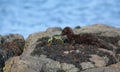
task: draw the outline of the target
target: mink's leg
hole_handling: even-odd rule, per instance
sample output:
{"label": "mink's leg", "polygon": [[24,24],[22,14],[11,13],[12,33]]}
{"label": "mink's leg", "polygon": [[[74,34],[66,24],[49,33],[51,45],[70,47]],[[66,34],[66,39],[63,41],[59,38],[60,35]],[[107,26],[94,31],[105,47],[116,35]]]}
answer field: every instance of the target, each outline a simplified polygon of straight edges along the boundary
{"label": "mink's leg", "polygon": [[70,43],[69,48],[73,50],[74,49],[75,41],[74,40],[70,40]]}

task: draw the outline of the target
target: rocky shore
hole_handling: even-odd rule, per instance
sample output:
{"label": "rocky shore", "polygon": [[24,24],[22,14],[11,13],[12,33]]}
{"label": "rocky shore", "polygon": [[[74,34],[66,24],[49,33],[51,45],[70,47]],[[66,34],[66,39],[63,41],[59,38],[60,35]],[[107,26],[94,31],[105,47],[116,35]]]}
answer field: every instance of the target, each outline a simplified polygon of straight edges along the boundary
{"label": "rocky shore", "polygon": [[[104,44],[105,47],[102,47],[98,45],[90,44],[86,43],[86,40],[84,43],[80,44],[75,44],[70,47],[70,44],[68,39],[69,38],[60,36],[61,33],[63,29],[59,28],[60,27],[49,28],[45,31],[32,34],[26,39],[24,39],[22,35],[16,34],[12,34],[5,36],[0,36],[0,72],[120,72],[120,28],[116,28],[108,26],[101,24],[97,24],[89,26],[82,27],[82,28],[78,26],[75,28],[73,30],[75,34],[82,34],[87,33],[95,35],[100,41],[100,42]],[[89,37],[88,35],[86,38]]]}

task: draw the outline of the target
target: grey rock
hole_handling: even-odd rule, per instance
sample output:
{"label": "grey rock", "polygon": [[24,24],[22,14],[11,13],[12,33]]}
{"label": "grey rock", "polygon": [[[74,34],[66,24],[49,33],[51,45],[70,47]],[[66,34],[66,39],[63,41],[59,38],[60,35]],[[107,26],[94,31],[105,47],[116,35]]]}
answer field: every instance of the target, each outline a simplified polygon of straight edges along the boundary
{"label": "grey rock", "polygon": [[5,43],[6,42],[10,42],[16,39],[20,39],[24,40],[24,37],[22,35],[18,34],[8,34],[10,35],[2,36],[2,37]]}
{"label": "grey rock", "polygon": [[83,71],[80,72],[120,72],[120,70],[118,68],[106,67],[99,67],[101,68],[96,68],[90,69]]}
{"label": "grey rock", "polygon": [[106,57],[101,57],[97,55],[91,55],[91,56],[90,60],[95,63],[95,66],[98,67],[102,67],[107,65],[109,59]]}
{"label": "grey rock", "polygon": [[66,71],[67,72],[78,72],[80,70],[73,65],[73,64],[61,63],[61,66],[62,70]]}
{"label": "grey rock", "polygon": [[109,67],[116,68],[118,68],[120,71],[120,60],[118,63],[110,65]]}
{"label": "grey rock", "polygon": [[56,72],[60,70],[60,63],[56,61],[51,61],[53,62],[46,63],[43,67],[43,71],[46,72]]}
{"label": "grey rock", "polygon": [[120,41],[119,39],[118,44],[120,47]]}
{"label": "grey rock", "polygon": [[58,27],[52,27],[54,28],[49,28],[45,31],[47,32],[51,32],[62,31],[62,28]]}
{"label": "grey rock", "polygon": [[46,31],[42,32],[41,32],[30,34],[26,40],[26,44],[25,48],[30,48],[27,46],[30,46],[34,44],[35,42],[36,44],[36,42],[39,38],[46,37],[51,37],[55,35],[60,35],[62,30],[61,28],[57,27],[53,28],[48,28]]}
{"label": "grey rock", "polygon": [[71,69],[64,72],[77,72],[81,71],[77,68],[73,68]]}
{"label": "grey rock", "polygon": [[102,36],[108,36],[113,37],[120,36],[120,29],[118,28],[111,27],[103,24],[94,24],[96,25],[86,26],[82,28],[81,29],[79,32],[80,33],[96,33]]}
{"label": "grey rock", "polygon": [[77,26],[73,29],[80,29],[82,27],[79,26]]}
{"label": "grey rock", "polygon": [[11,34],[4,36],[0,36],[0,67],[1,69],[4,65],[5,61],[9,59],[10,57],[17,56],[21,54],[24,48],[24,43],[25,41],[22,35],[16,34]]}
{"label": "grey rock", "polygon": [[93,63],[89,62],[83,62],[80,64],[83,70],[88,69],[96,67],[95,66]]}
{"label": "grey rock", "polygon": [[0,50],[0,72],[2,72],[2,69],[4,65],[5,59],[6,61],[6,56],[5,52],[1,49]]}
{"label": "grey rock", "polygon": [[[72,64],[62,63],[55,61],[49,58],[48,59],[46,55],[35,56],[31,56],[31,54],[36,47],[37,44],[39,44],[39,42],[35,42],[40,38],[45,37],[50,37],[57,34],[61,34],[62,29],[58,27],[59,28],[50,28],[48,29],[44,32],[40,32],[29,35],[29,36],[26,40],[25,48],[24,51],[21,56],[17,57],[17,59],[14,57],[10,59],[5,63],[4,72],[11,72],[9,71],[14,72],[56,72],[60,71],[67,72],[79,72],[80,70],[81,69],[74,67],[76,66]],[[91,62],[87,62],[81,63],[82,68],[86,70],[82,71],[83,72],[120,72],[118,68],[104,67],[102,66],[106,66],[108,62],[108,58],[107,57],[93,56],[92,57],[90,60],[96,64],[92,64]],[[109,37],[107,36],[113,37],[120,36],[120,29],[111,27],[104,25],[100,25],[96,24],[98,25],[87,26],[79,29],[74,29],[75,33],[97,33],[99,35]],[[18,37],[21,39],[22,39],[24,38],[18,35],[11,35],[9,36],[4,37],[5,41],[10,41]],[[76,50],[77,54],[78,53],[81,52]],[[101,67],[99,68],[94,68],[96,67]],[[107,53],[112,53],[110,52],[109,52]],[[91,69],[92,68],[94,69]]]}

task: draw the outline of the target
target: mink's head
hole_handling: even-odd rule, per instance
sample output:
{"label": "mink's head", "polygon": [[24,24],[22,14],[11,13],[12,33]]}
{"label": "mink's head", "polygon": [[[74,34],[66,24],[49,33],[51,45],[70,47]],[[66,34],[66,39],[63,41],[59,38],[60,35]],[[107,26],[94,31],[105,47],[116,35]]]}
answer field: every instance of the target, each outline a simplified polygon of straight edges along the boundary
{"label": "mink's head", "polygon": [[74,34],[73,30],[69,27],[66,27],[62,30],[62,34],[60,35],[67,35]]}

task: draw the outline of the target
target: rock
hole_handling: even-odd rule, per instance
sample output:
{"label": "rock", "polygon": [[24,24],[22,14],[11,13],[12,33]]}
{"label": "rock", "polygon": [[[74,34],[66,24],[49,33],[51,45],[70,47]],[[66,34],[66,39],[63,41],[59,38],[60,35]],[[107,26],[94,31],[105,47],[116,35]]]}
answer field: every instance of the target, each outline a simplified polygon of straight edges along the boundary
{"label": "rock", "polygon": [[7,59],[13,56],[15,56],[19,55],[23,52],[25,41],[21,39],[16,39],[10,42],[5,42],[3,43],[1,48],[5,53],[7,55]]}
{"label": "rock", "polygon": [[[7,61],[6,60],[5,66],[3,70],[5,71],[3,72],[37,72],[33,69],[35,68],[31,68],[32,63],[31,65],[30,62],[30,61],[21,60],[19,56],[11,58]],[[36,67],[35,64],[33,67],[35,66],[35,67],[39,69],[38,67],[40,66]],[[34,61],[33,60],[33,62],[34,62]]]}
{"label": "rock", "polygon": [[59,27],[52,27],[54,28],[49,28],[45,31],[48,32],[52,32],[61,31],[63,30]]}
{"label": "rock", "polygon": [[93,57],[89,59],[93,62],[94,62],[96,67],[102,67],[106,66],[108,62],[108,58],[106,57],[101,57],[97,55],[90,55]]}
{"label": "rock", "polygon": [[113,28],[111,29],[115,28],[104,24],[92,24],[94,25],[85,26],[85,28],[102,28],[106,29],[106,28],[110,29]]}
{"label": "rock", "polygon": [[[66,64],[69,63],[73,66],[75,65],[76,68],[81,68],[80,65],[81,65],[83,70],[84,69],[95,67],[102,67],[108,65],[108,61],[112,61],[112,59],[110,58],[108,58],[113,56],[111,56],[111,51],[109,52],[110,51],[106,52],[101,50],[98,49],[100,48],[94,48],[95,47],[90,46],[90,47],[86,45],[83,46],[83,48],[79,48],[79,45],[75,45],[75,51],[73,47],[73,49],[68,48],[68,51],[65,45],[64,47],[65,43],[62,47],[62,45],[58,45],[46,46],[44,48],[44,45],[41,46],[40,44],[39,43],[31,54],[33,55],[31,56],[41,56],[39,55],[43,54],[47,55],[47,57],[60,62],[63,63],[61,62],[66,62]],[[92,57],[91,53],[92,54],[94,53],[95,51],[95,54],[99,57]],[[69,67],[64,65],[62,65],[66,67],[61,68],[64,70],[67,70],[62,68]],[[90,60],[92,61],[89,63],[85,62],[88,61]],[[91,55],[92,58],[89,58],[89,55]],[[92,62],[96,64],[94,64],[90,63]],[[113,62],[109,63],[112,64],[112,63]],[[96,60],[93,59],[95,58]],[[98,63],[96,62],[99,61]],[[70,64],[69,66],[71,67]],[[93,49],[92,51],[92,47]],[[107,57],[105,56],[109,56]],[[99,55],[101,56],[98,56]]]}
{"label": "rock", "polygon": [[120,62],[120,54],[116,54],[116,58],[117,62]]}
{"label": "rock", "polygon": [[22,58],[21,60],[21,57],[15,57],[11,58],[5,63],[4,72],[52,72],[50,71],[55,72],[60,71],[60,63],[47,58],[46,59],[44,55],[43,54],[40,58],[34,57],[28,56],[30,57],[25,57],[25,59]]}
{"label": "rock", "polygon": [[65,63],[61,63],[61,66],[62,70],[66,71],[67,72],[78,72],[80,70],[74,66],[75,65]]}
{"label": "rock", "polygon": [[77,68],[73,68],[71,69],[64,72],[77,72],[81,71]]}
{"label": "rock", "polygon": [[73,29],[80,29],[82,27],[79,26],[77,26]]}
{"label": "rock", "polygon": [[4,72],[11,71],[12,70],[11,65],[14,65],[12,64],[16,63],[16,61],[20,58],[18,57],[12,57],[14,58],[9,58],[11,59],[7,61],[5,65],[6,65],[4,68]]}
{"label": "rock", "polygon": [[[4,72],[35,72],[35,70],[31,68],[30,64],[29,66],[30,62],[30,61],[21,60],[20,57],[14,57],[12,58],[11,58],[7,61],[6,61],[4,69]],[[33,60],[33,62],[34,62],[34,61]],[[32,65],[32,64],[31,63],[31,65]],[[33,65],[33,67],[34,67],[34,66]]]}
{"label": "rock", "polygon": [[4,63],[6,59],[6,55],[4,51],[0,49],[0,72],[2,72],[2,69],[4,65]]}
{"label": "rock", "polygon": [[[116,63],[116,62],[115,58],[116,54],[113,50],[108,50],[105,48],[101,48],[100,50],[99,43],[97,47],[97,45],[85,44],[86,43],[80,44],[76,44],[71,47],[69,45],[69,40],[63,44],[59,44],[54,41],[55,44],[51,44],[49,47],[47,40],[48,41],[49,38],[55,35],[60,35],[61,33],[61,28],[49,28],[44,32],[40,32],[32,34],[27,38],[25,44],[25,48],[22,54],[22,55],[15,57],[11,58],[5,62],[4,72],[81,72],[79,71],[86,72],[120,72],[118,68],[112,68],[109,66]],[[91,26],[87,26],[79,29],[75,29],[73,30],[77,32],[75,33],[83,33],[81,32],[93,33],[103,40],[107,42],[105,43],[109,45],[114,49],[118,49],[118,45],[117,43],[120,37],[120,29],[104,25],[93,25]],[[17,51],[14,52],[19,52],[20,51],[15,48]],[[6,43],[8,42],[7,40]],[[97,67],[99,68],[94,68]],[[12,50],[14,51],[14,49]]]}
{"label": "rock", "polygon": [[118,44],[120,47],[120,41],[119,39]]}
{"label": "rock", "polygon": [[118,28],[116,28],[102,24],[94,24],[96,25],[86,26],[81,28],[80,32],[89,33],[96,33],[102,36],[114,37],[119,36],[120,36],[120,29]]}
{"label": "rock", "polygon": [[60,63],[56,61],[52,61],[52,62],[45,64],[44,68],[43,66],[43,71],[46,72],[55,72],[59,71],[61,66],[60,67]]}
{"label": "rock", "polygon": [[83,62],[79,65],[81,65],[83,70],[88,69],[96,67],[95,66],[93,63],[89,62]]}
{"label": "rock", "polygon": [[[66,71],[67,72],[76,72],[80,70],[73,65],[72,64],[68,65],[70,64],[64,64],[53,60],[45,57],[47,56],[45,55],[40,55],[40,57],[36,56],[38,57],[34,56],[35,57],[27,55],[27,58],[26,55],[21,55],[18,59],[17,61],[15,57],[14,59],[14,57],[10,59],[5,63],[4,72],[11,72],[9,71],[13,72],[17,72],[15,71],[20,72],[56,72],[60,71],[64,72],[63,67]],[[67,66],[69,68],[64,68]],[[10,69],[8,69],[9,66]]]}
{"label": "rock", "polygon": [[62,29],[58,27],[53,27],[55,28],[48,28],[45,32],[41,32],[30,34],[28,38],[26,40],[26,44],[25,49],[30,47],[27,46],[31,46],[33,44],[39,39],[43,37],[51,37],[55,35],[60,35],[61,33],[61,31]]}
{"label": "rock", "polygon": [[83,72],[120,72],[120,70],[118,68],[106,67],[102,67],[98,68],[88,69],[84,71],[80,71]]}
{"label": "rock", "polygon": [[4,42],[11,42],[16,39],[20,39],[24,40],[24,37],[22,35],[16,34],[8,34],[10,35],[2,36]]}
{"label": "rock", "polygon": [[22,36],[18,34],[12,34],[5,36],[1,36],[0,41],[1,39],[0,50],[0,67],[1,69],[4,65],[4,62],[11,57],[20,55],[23,51],[24,47],[25,41],[23,37],[24,36]]}
{"label": "rock", "polygon": [[118,63],[110,65],[110,67],[114,68],[118,68],[120,71],[120,62],[118,62]]}

